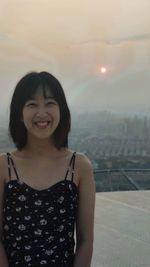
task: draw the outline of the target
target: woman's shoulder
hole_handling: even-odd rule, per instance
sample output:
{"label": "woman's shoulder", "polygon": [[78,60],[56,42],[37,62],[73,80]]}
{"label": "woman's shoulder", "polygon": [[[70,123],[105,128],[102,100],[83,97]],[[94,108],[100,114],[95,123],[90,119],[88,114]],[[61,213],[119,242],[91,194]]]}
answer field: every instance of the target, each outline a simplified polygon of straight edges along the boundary
{"label": "woman's shoulder", "polygon": [[76,152],[76,160],[81,168],[89,168],[90,167],[91,169],[92,165],[91,160],[88,158],[89,157],[84,154],[85,153],[80,152]]}
{"label": "woman's shoulder", "polygon": [[88,157],[88,156],[83,153],[79,152],[76,152],[76,164],[78,171],[80,179],[84,179],[85,180],[89,178],[87,177],[91,177],[93,180],[93,170],[91,161]]}
{"label": "woman's shoulder", "polygon": [[76,160],[76,166],[78,170],[79,178],[78,189],[79,187],[79,192],[82,196],[87,194],[89,191],[91,195],[91,191],[92,192],[94,193],[96,189],[95,182],[95,178],[94,176],[92,164],[90,159],[84,153],[78,152],[75,154],[77,155]]}
{"label": "woman's shoulder", "polygon": [[0,179],[4,179],[5,180],[6,173],[7,163],[6,159],[7,157],[7,153],[5,152],[1,152],[0,155]]}

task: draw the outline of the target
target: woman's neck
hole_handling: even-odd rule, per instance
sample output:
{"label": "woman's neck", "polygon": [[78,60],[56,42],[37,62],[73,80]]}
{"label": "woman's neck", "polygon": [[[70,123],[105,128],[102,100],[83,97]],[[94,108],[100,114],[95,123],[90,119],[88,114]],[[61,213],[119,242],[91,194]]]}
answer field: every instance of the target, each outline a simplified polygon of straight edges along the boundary
{"label": "woman's neck", "polygon": [[26,158],[43,159],[47,159],[51,158],[52,159],[56,159],[56,158],[61,156],[67,149],[65,148],[58,149],[50,140],[35,140],[35,139],[33,140],[28,142],[24,148],[21,151],[22,156],[23,156]]}

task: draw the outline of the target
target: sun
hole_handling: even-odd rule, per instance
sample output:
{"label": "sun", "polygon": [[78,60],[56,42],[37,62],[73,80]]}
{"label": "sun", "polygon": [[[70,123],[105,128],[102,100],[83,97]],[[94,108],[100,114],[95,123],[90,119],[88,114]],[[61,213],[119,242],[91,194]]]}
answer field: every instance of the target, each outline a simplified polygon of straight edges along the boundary
{"label": "sun", "polygon": [[106,67],[101,67],[100,70],[101,73],[106,73],[107,71]]}

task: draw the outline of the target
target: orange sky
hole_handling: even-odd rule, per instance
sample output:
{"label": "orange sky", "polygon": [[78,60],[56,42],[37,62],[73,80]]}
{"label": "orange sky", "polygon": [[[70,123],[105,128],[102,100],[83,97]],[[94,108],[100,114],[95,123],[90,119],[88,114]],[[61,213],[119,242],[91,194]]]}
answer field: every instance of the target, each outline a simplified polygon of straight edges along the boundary
{"label": "orange sky", "polygon": [[[108,68],[108,76],[110,84],[121,80],[125,75],[128,79],[128,73],[134,73],[143,67],[146,68],[150,65],[150,15],[149,17],[150,4],[150,0],[138,0],[134,1],[128,0],[75,0],[65,0],[61,1],[53,0],[1,0],[0,17],[0,72],[1,84],[10,90],[10,84],[16,82],[19,77],[29,70],[38,70],[45,69],[50,71],[62,79],[63,83],[67,86],[67,91],[69,91],[69,86],[73,86],[85,77],[97,77],[99,69],[103,65]],[[9,83],[7,77],[9,73],[10,78]]]}

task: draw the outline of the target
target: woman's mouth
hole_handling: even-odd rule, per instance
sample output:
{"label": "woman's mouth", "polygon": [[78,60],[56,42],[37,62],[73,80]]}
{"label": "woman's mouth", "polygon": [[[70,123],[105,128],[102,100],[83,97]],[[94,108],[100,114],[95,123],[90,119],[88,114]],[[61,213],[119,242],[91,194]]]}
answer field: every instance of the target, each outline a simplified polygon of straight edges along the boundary
{"label": "woman's mouth", "polygon": [[48,128],[48,126],[50,123],[50,121],[46,121],[42,122],[35,122],[35,125],[40,129],[45,129],[47,126]]}

